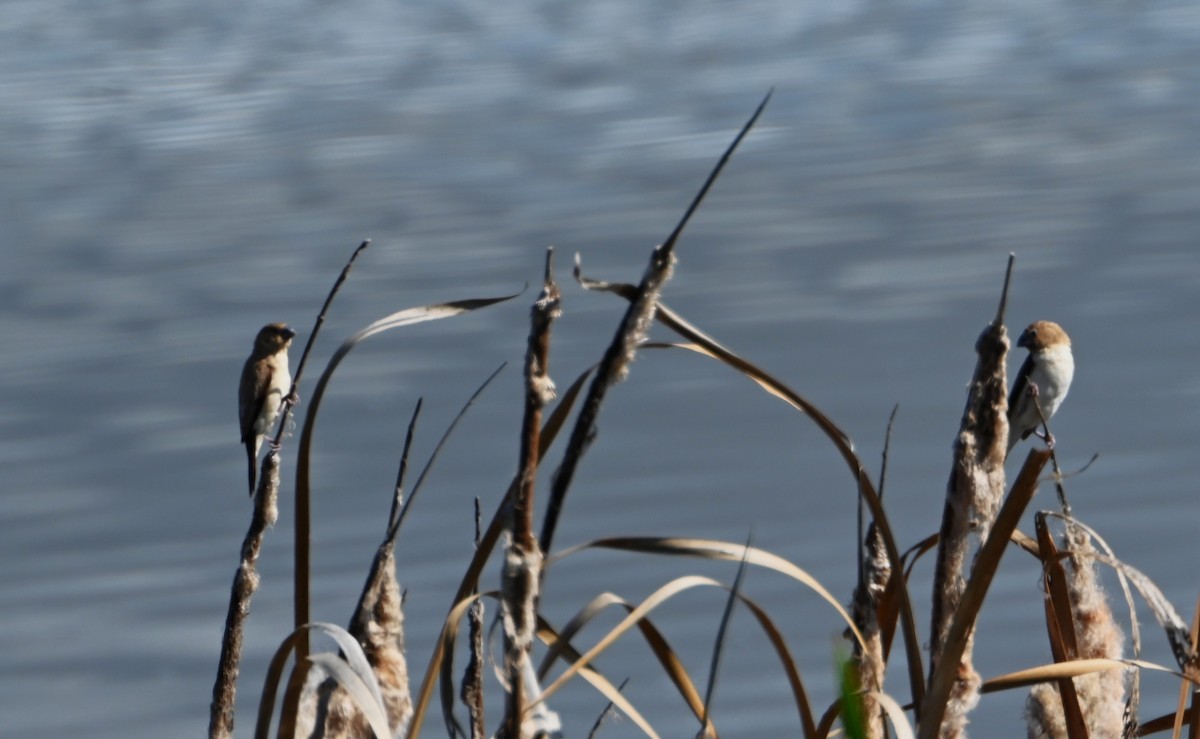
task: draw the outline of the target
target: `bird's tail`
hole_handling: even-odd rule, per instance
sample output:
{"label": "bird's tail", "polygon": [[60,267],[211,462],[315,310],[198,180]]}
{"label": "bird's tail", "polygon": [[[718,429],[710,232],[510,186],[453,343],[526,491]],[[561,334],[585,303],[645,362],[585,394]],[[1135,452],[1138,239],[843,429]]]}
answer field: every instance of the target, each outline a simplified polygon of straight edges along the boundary
{"label": "bird's tail", "polygon": [[253,498],[256,487],[256,456],[257,458],[255,440],[246,441],[246,448],[248,460],[249,478],[249,495]]}

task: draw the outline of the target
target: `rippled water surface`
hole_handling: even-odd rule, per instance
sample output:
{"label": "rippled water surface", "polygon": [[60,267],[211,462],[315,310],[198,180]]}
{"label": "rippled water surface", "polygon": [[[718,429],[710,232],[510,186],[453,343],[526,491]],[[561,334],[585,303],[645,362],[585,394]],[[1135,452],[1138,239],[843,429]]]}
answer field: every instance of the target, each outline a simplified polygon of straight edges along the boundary
{"label": "rippled water surface", "polygon": [[[204,730],[230,583],[249,512],[233,410],[237,374],[258,325],[284,319],[306,334],[328,286],[361,238],[375,239],[332,310],[313,359],[322,364],[342,338],[380,316],[410,305],[511,293],[539,280],[544,247],[557,246],[565,314],[555,329],[552,372],[562,387],[600,356],[624,306],[614,298],[579,291],[567,272],[576,251],[590,276],[633,281],[680,215],[720,152],[769,87],[775,98],[684,235],[666,302],[724,342],[799,389],[847,430],[870,465],[877,466],[888,412],[899,402],[885,497],[903,547],[935,531],[976,335],[994,312],[1008,252],[1018,254],[1010,325],[1053,318],[1073,335],[1078,377],[1054,426],[1065,468],[1102,458],[1068,485],[1075,508],[1129,562],[1151,576],[1187,617],[1196,592],[1194,540],[1200,385],[1196,378],[1200,211],[1200,13],[1192,3],[863,1],[818,3],[305,2],[14,2],[0,25],[0,214],[7,266],[0,274],[4,512],[0,519],[0,734],[24,737],[194,737]],[[491,511],[515,467],[528,291],[516,300],[477,314],[381,336],[345,361],[323,406],[315,441],[314,617],[345,623],[382,528],[404,426],[418,396],[427,403],[416,451],[423,458],[466,397],[500,361],[511,365],[463,423],[416,504],[399,547],[412,668],[419,675],[471,547],[473,497]],[[810,422],[713,362],[680,353],[645,352],[610,397],[564,513],[559,546],[611,535],[690,535],[753,542],[800,564],[846,599],[854,577],[854,488],[835,452]],[[724,736],[795,736],[797,720],[765,639],[739,611],[713,709]],[[1013,551],[986,602],[976,661],[985,678],[1048,660],[1036,567]],[[700,571],[731,581],[734,567],[587,552],[556,564],[546,580],[546,613],[561,622],[604,588],[638,600],[674,576]],[[744,586],[781,624],[821,711],[832,697],[832,646],[842,629],[827,605],[789,580],[755,569]],[[249,623],[238,713],[239,735],[248,735],[267,659],[290,622],[290,502],[261,559],[263,582]],[[669,737],[695,733],[682,703],[633,641],[599,664]],[[702,682],[724,600],[716,591],[689,594],[662,612],[659,623]],[[973,735],[1019,736],[1021,696],[985,696]],[[583,736],[605,702],[582,684],[556,702],[572,736]],[[1178,686],[1148,677],[1142,718],[1171,711]],[[1146,658],[1169,664],[1166,644],[1143,607]],[[917,566],[913,591],[927,593],[931,566]],[[635,736],[633,724],[618,720],[604,735]],[[907,695],[899,668],[887,687]]]}

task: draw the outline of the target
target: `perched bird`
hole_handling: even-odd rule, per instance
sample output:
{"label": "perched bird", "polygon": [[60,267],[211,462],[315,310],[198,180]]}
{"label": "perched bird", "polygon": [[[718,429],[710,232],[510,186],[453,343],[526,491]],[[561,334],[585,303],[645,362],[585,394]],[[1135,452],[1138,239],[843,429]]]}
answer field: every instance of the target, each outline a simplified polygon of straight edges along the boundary
{"label": "perched bird", "polygon": [[[1055,413],[1067,395],[1074,373],[1074,363],[1069,336],[1056,322],[1038,321],[1029,325],[1018,339],[1018,346],[1027,348],[1029,353],[1015,380],[1008,400],[1009,440],[1009,452],[1020,441],[1035,433],[1041,422],[1034,401],[1047,421]],[[1053,445],[1053,436],[1046,438],[1048,444]]]}
{"label": "perched bird", "polygon": [[272,323],[263,327],[257,334],[252,352],[243,367],[238,393],[241,440],[246,449],[249,465],[249,480],[250,496],[254,495],[256,480],[256,460],[264,438],[278,417],[283,400],[290,390],[291,382],[287,352],[295,333],[284,323]]}

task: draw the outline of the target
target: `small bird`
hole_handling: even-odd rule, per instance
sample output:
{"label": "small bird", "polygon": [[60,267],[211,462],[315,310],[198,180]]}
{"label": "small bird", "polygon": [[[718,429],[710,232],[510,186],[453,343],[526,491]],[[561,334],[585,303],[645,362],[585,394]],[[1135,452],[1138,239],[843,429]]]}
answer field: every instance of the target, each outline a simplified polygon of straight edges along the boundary
{"label": "small bird", "polygon": [[[1029,325],[1018,339],[1018,346],[1027,348],[1029,353],[1015,380],[1008,400],[1009,439],[1008,452],[1020,441],[1035,433],[1041,422],[1034,401],[1046,420],[1052,417],[1067,395],[1074,373],[1074,363],[1069,336],[1056,322],[1038,321]],[[1051,447],[1054,442],[1052,435],[1044,439]]]}
{"label": "small bird", "polygon": [[291,382],[287,352],[296,333],[284,323],[272,323],[263,327],[257,334],[252,352],[243,367],[238,393],[241,440],[246,449],[249,465],[249,482],[250,496],[254,495],[256,480],[256,460],[264,438],[277,419],[283,400],[290,390]]}

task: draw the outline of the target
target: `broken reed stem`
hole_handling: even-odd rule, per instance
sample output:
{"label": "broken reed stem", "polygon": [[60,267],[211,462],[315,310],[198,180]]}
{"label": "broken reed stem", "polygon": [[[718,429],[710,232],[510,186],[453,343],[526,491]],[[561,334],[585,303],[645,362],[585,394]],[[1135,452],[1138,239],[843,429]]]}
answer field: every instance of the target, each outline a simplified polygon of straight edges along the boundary
{"label": "broken reed stem", "polygon": [[648,267],[630,300],[630,304],[597,370],[581,408],[561,464],[554,478],[540,539],[542,553],[549,553],[564,500],[575,471],[589,441],[593,438],[599,411],[608,387],[623,378],[640,342],[647,336],[650,324],[654,317],[659,295],[670,275],[675,262],[674,247],[683,230],[738,146],[759,118],[771,96],[769,92],[730,144],[665,242],[653,250]]}
{"label": "broken reed stem", "polygon": [[533,506],[539,455],[542,409],[555,398],[555,387],[548,373],[550,338],[552,322],[561,315],[561,294],[553,276],[553,249],[549,248],[546,255],[543,289],[531,310],[531,326],[526,355],[525,372],[525,411],[521,430],[519,483],[512,510],[512,538],[505,561],[502,585],[502,606],[506,643],[506,664],[510,690],[504,723],[508,737],[520,737],[525,703],[523,672],[527,669],[536,627],[536,608],[542,559],[533,532]]}
{"label": "broken reed stem", "polygon": [[271,450],[264,461],[257,495],[254,500],[252,519],[242,545],[240,562],[233,581],[212,701],[210,708],[209,739],[227,739],[233,735],[237,680],[244,638],[244,623],[249,613],[251,599],[259,584],[259,577],[256,566],[267,529],[274,525],[278,514],[277,504],[280,481],[280,459],[278,454]]}
{"label": "broken reed stem", "polygon": [[[931,631],[930,680],[946,645],[947,633],[966,588],[967,557],[972,529],[979,531],[981,544],[985,542],[1005,492],[1004,464],[1008,438],[1006,357],[1010,345],[1003,319],[1014,258],[1010,255],[1004,288],[995,318],[978,337],[975,347],[978,357],[959,431],[954,443],[953,466],[948,482],[935,569]],[[968,630],[962,658],[940,733],[942,739],[963,736],[968,714],[978,702],[980,678],[971,665],[973,630]]]}

